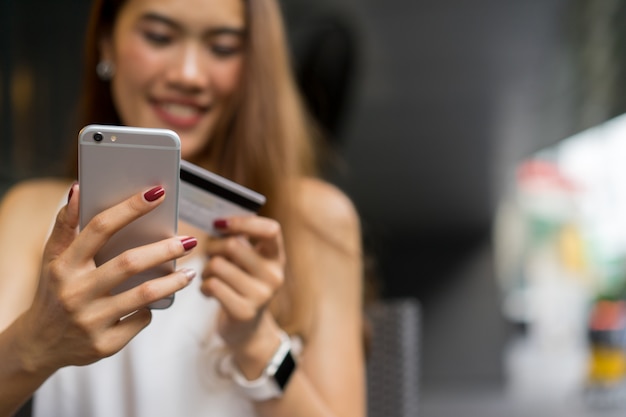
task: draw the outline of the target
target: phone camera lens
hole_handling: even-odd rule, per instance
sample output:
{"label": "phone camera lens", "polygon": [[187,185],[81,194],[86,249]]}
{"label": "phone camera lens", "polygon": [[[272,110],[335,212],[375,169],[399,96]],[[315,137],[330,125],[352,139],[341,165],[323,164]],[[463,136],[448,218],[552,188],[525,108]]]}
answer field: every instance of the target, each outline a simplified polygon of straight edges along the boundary
{"label": "phone camera lens", "polygon": [[93,137],[94,141],[99,142],[103,140],[103,136],[102,133],[98,132],[97,132],[93,134]]}

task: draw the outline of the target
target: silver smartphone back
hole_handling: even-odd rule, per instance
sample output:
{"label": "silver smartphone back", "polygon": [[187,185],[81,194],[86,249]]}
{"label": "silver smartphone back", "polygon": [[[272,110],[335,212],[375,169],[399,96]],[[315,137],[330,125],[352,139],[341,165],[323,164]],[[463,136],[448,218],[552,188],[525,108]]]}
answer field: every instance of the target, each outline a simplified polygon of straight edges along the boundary
{"label": "silver smartphone back", "polygon": [[[119,203],[138,192],[160,185],[165,188],[166,194],[164,202],[154,210],[131,223],[117,233],[104,245],[95,258],[96,264],[100,265],[128,249],[175,236],[177,232],[179,187],[180,151],[180,140],[177,134],[171,130],[102,125],[90,125],[83,128],[79,134],[80,225],[81,229],[97,214]],[[160,277],[173,272],[175,268],[175,260],[146,271],[131,278],[114,290],[115,294],[133,287],[149,279]],[[173,302],[173,296],[152,304],[150,308],[168,308]]]}

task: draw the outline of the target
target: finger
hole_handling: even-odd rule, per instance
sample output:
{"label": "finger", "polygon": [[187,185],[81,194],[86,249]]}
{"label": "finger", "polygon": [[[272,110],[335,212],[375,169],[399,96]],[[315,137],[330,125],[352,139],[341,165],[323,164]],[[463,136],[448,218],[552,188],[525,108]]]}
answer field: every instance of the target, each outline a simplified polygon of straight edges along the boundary
{"label": "finger", "polygon": [[253,241],[258,242],[255,246],[259,249],[262,255],[268,257],[282,258],[283,254],[282,250],[283,246],[281,225],[277,221],[265,217],[255,216],[238,216],[225,219],[219,219],[214,222],[214,227],[224,234],[232,235],[235,234],[242,234],[247,236]]}
{"label": "finger", "polygon": [[123,348],[129,341],[150,324],[152,316],[151,311],[147,308],[142,308],[128,315],[122,320],[120,320],[106,332],[105,338],[110,344],[107,349],[112,352],[116,352]]}
{"label": "finger", "polygon": [[214,239],[209,240],[206,245],[206,251],[211,259],[217,256],[223,256],[231,261],[244,271],[264,282],[274,287],[281,285],[282,267],[282,263],[273,263],[274,266],[266,259],[260,256],[247,239],[242,236],[233,236],[228,238]]}
{"label": "finger", "polygon": [[58,213],[50,236],[46,244],[44,252],[44,257],[47,261],[56,257],[69,247],[71,243],[75,240],[78,232],[79,216],[78,204],[79,196],[79,187],[77,183],[73,183],[68,192],[68,202]]}
{"label": "finger", "polygon": [[202,283],[201,291],[207,296],[211,296],[217,299],[220,303],[227,315],[238,321],[248,321],[253,319],[258,316],[259,312],[258,308],[255,307],[232,288],[218,279],[209,279]]}
{"label": "finger", "polygon": [[188,268],[184,268],[166,276],[149,280],[135,287],[121,293],[103,299],[109,311],[110,317],[117,319],[124,317],[136,311],[144,308],[157,301],[161,300],[170,296],[189,285],[189,284],[196,275],[194,270]]}
{"label": "finger", "polygon": [[224,258],[220,257],[214,257],[209,260],[203,272],[203,281],[217,280],[221,281],[230,287],[237,293],[247,299],[252,300],[255,305],[262,305],[267,303],[273,294],[273,289],[262,281],[255,279]]}
{"label": "finger", "polygon": [[214,227],[223,233],[230,234],[244,234],[255,238],[266,239],[272,238],[281,233],[281,228],[279,223],[272,219],[265,217],[247,215],[249,216],[235,216],[223,219],[216,219],[214,222]]}
{"label": "finger", "polygon": [[242,267],[246,271],[250,272],[254,270],[257,265],[261,262],[260,258],[248,240],[248,239],[243,236],[232,236],[230,237],[209,239],[205,245],[205,252],[209,257],[220,256],[226,257]]}
{"label": "finger", "polygon": [[138,218],[146,214],[154,209],[162,203],[165,195],[165,190],[160,185],[142,193],[138,193],[118,204],[100,213],[92,218],[75,240],[76,244],[72,246],[73,250],[71,254],[77,261],[86,261],[93,258],[98,251],[108,240],[114,234],[122,228]]}
{"label": "finger", "polygon": [[193,249],[197,244],[197,239],[193,237],[175,237],[128,250],[103,264],[98,268],[96,277],[92,288],[93,296],[105,294],[132,277],[167,262],[181,257]]}

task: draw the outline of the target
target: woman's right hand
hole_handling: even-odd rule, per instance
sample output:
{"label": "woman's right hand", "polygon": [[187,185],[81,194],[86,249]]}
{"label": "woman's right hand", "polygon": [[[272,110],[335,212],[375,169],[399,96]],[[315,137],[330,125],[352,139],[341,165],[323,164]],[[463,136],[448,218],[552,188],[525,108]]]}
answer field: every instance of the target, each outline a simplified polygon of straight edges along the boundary
{"label": "woman's right hand", "polygon": [[150,202],[145,196],[154,195],[154,189],[139,193],[94,217],[82,231],[78,232],[78,200],[79,187],[75,183],[71,188],[67,205],[60,210],[50,237],[45,247],[39,283],[32,305],[15,323],[18,327],[16,345],[24,369],[34,372],[52,372],[66,365],[85,365],[116,353],[150,323],[151,315],[148,305],[172,294],[188,285],[195,274],[192,270],[182,269],[164,277],[151,280],[119,294],[111,295],[110,290],[139,272],[185,255],[194,245],[195,238],[175,237],[126,251],[97,268],[93,259],[96,253],[113,234],[134,220],[156,208],[164,199],[163,195]]}

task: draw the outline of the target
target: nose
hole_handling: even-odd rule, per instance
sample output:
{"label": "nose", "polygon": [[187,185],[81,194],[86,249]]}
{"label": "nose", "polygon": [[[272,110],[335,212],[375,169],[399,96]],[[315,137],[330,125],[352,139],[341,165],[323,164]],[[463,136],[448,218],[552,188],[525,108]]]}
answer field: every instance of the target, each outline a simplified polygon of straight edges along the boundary
{"label": "nose", "polygon": [[206,88],[209,84],[209,76],[208,63],[204,56],[204,48],[194,42],[187,42],[181,46],[180,53],[173,58],[172,66],[169,72],[168,79],[170,83],[180,88],[190,91],[197,91]]}

